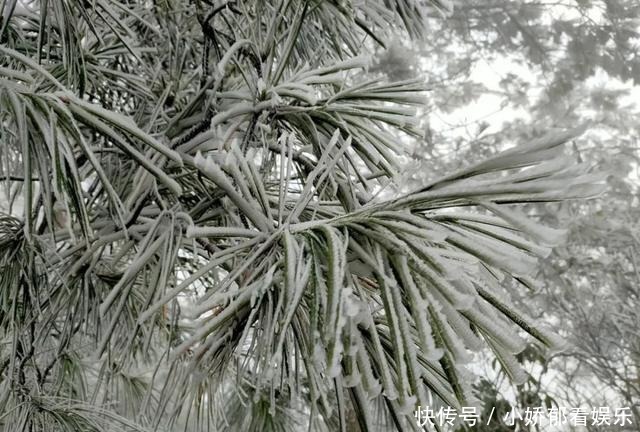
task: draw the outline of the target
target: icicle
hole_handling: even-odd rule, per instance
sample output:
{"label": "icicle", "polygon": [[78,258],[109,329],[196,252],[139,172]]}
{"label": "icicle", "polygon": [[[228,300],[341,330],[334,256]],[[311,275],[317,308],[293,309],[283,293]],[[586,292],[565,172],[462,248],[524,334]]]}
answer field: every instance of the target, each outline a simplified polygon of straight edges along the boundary
{"label": "icicle", "polygon": [[529,275],[535,269],[536,261],[533,257],[527,255],[510,246],[510,248],[517,253],[509,254],[504,252],[505,244],[489,240],[489,238],[469,238],[469,235],[462,235],[458,233],[453,233],[448,237],[448,241],[455,246],[477,257],[483,262],[501,269],[505,269],[508,273],[518,275]]}
{"label": "icicle", "polygon": [[478,302],[477,306],[461,313],[466,317],[484,333],[491,337],[503,346],[510,352],[515,354],[521,352],[526,346],[525,341],[516,334],[516,332],[497,316],[486,306],[482,302]]}
{"label": "icicle", "polygon": [[366,348],[360,332],[358,332],[355,341],[357,349],[356,352],[356,361],[360,374],[362,378],[362,382],[369,398],[372,399],[378,396],[382,390],[382,386],[378,380],[374,377],[370,361],[370,356]]}
{"label": "icicle", "polygon": [[[440,310],[433,308],[429,310],[432,322],[437,326],[437,329],[440,339],[455,359],[461,363],[465,363],[471,360],[470,356],[462,344],[461,338],[453,331],[446,318],[446,310],[444,306],[446,303],[442,302]],[[434,304],[439,302],[433,298],[429,301]],[[453,310],[450,306],[448,310]]]}
{"label": "icicle", "polygon": [[477,351],[481,350],[484,345],[478,336],[471,330],[469,321],[465,318],[457,311],[452,308],[449,304],[443,302],[441,309],[455,333],[462,337],[466,346],[472,350]]}
{"label": "icicle", "polygon": [[401,278],[402,283],[409,295],[414,314],[413,318],[418,332],[421,347],[426,356],[433,360],[437,360],[442,356],[442,351],[436,348],[433,338],[431,328],[427,314],[427,308],[428,304],[425,299],[421,296],[412,276],[405,256],[401,256],[397,258],[398,264],[398,272]]}
{"label": "icicle", "polygon": [[509,377],[513,384],[518,385],[525,383],[528,379],[528,375],[524,370],[514,355],[506,350],[500,343],[495,343],[490,336],[487,340],[500,364]]}
{"label": "icicle", "polygon": [[554,246],[563,241],[567,233],[567,229],[555,229],[541,225],[530,220],[527,216],[520,212],[503,205],[499,206],[488,202],[482,202],[481,205],[511,224],[517,229],[529,235],[536,240],[548,246]]}

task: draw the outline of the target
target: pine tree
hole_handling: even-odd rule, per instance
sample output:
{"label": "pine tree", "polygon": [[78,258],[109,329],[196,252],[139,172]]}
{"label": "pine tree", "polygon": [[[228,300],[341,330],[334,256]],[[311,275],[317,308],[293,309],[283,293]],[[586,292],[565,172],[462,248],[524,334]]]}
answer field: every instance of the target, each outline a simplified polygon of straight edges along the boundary
{"label": "pine tree", "polygon": [[31,3],[5,1],[0,32],[0,161],[4,210],[0,226],[0,429],[14,431],[211,430],[416,430],[415,408],[436,403],[456,408],[473,403],[466,364],[470,351],[489,347],[515,382],[525,379],[514,355],[525,347],[525,333],[541,344],[557,349],[556,338],[510,305],[507,290],[530,288],[537,257],[546,254],[562,232],[536,224],[512,205],[594,196],[602,181],[563,153],[563,145],[581,130],[555,131],[406,193],[391,193],[401,165],[404,138],[420,135],[416,114],[426,91],[420,79],[389,83],[367,73],[367,53],[400,32],[415,39],[435,37],[425,25],[426,14],[447,12],[449,2],[404,0],[326,1],[319,0],[154,2],[43,0]]}

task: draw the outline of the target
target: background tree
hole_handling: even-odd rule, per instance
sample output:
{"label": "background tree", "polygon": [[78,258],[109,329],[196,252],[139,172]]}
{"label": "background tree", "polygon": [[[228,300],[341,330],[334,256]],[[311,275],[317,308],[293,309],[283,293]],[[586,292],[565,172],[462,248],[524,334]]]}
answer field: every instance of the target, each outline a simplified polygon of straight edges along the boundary
{"label": "background tree", "polygon": [[526,347],[525,332],[536,344],[558,349],[557,338],[510,304],[508,290],[530,288],[537,258],[546,255],[558,232],[536,223],[511,205],[589,197],[601,192],[603,178],[564,153],[564,144],[583,130],[553,131],[402,193],[392,193],[399,177],[403,138],[423,135],[414,111],[423,104],[421,79],[387,82],[363,73],[368,63],[361,55],[401,33],[430,41],[429,13],[451,10],[447,2],[382,1],[346,2],[300,0],[145,3],[49,0],[30,4],[5,2],[1,27],[0,132],[6,213],[0,221],[0,428],[23,431],[181,430],[335,430],[418,429],[412,411],[431,402],[456,407],[473,402],[466,365],[470,351],[487,346],[514,382],[527,379],[514,356]]}

